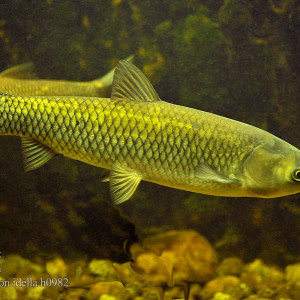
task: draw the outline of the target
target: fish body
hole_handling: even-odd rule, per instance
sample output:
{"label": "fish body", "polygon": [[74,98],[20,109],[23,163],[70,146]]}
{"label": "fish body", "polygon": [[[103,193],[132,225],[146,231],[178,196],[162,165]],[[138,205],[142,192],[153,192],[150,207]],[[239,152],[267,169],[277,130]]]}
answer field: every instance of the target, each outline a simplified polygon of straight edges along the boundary
{"label": "fish body", "polygon": [[12,93],[13,94],[29,96],[31,95],[42,96],[47,96],[60,95],[65,96],[69,95],[86,96],[105,96],[106,87],[102,84],[100,80],[96,83],[90,82],[81,82],[57,80],[29,79],[25,79],[4,77],[0,77],[0,90],[6,92]]}
{"label": "fish body", "polygon": [[122,60],[116,69],[111,98],[81,97],[31,97],[2,94],[0,98],[0,134],[21,136],[26,170],[31,170],[41,166],[57,153],[92,165],[110,170],[109,178],[112,197],[117,204],[130,198],[141,180],[144,180],[171,187],[194,192],[221,196],[244,197],[277,197],[300,192],[300,151],[286,142],[265,131],[247,124],[202,111],[165,102],[160,99],[146,77],[131,63]]}
{"label": "fish body", "polygon": [[[58,80],[51,80],[37,79],[33,69],[33,65],[30,63],[25,63],[6,70],[0,73],[0,91],[6,93],[28,96],[53,96],[57,95],[62,96],[91,96],[103,97],[108,96],[109,90],[111,86],[113,78],[114,69],[112,70],[102,77],[98,79],[86,82]],[[132,55],[126,59],[132,60]]]}

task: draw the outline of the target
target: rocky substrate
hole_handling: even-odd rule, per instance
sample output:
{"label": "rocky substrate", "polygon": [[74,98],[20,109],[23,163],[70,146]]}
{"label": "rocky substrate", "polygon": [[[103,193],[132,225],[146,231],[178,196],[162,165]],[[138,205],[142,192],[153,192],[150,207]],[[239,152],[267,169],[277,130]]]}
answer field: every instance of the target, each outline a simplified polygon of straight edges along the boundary
{"label": "rocky substrate", "polygon": [[86,299],[99,300],[186,299],[194,300],[203,299],[223,300],[244,299],[253,299],[260,300],[269,299],[284,300],[291,299],[295,300],[300,299],[300,263],[288,265],[284,270],[278,267],[266,265],[260,258],[246,264],[237,257],[228,257],[219,262],[215,251],[206,239],[195,231],[170,231],[146,238],[140,243],[133,244],[130,249],[131,261],[121,264],[109,260],[95,259],[90,260],[84,259],[78,261],[68,262],[59,257],[46,261],[37,260],[33,262],[18,255],[12,255],[3,256],[0,260],[0,299],[12,300],[17,299],[51,299],[82,300]]}

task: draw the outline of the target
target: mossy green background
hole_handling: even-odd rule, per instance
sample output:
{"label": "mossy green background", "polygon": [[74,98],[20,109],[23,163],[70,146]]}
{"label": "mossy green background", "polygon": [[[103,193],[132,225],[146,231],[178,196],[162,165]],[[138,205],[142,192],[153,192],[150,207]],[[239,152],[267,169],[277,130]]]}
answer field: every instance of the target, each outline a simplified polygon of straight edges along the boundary
{"label": "mossy green background", "polygon": [[[49,78],[87,81],[102,76],[121,59],[135,53],[135,62],[149,78],[163,100],[208,111],[245,122],[265,129],[298,147],[300,138],[298,127],[299,112],[300,72],[300,7],[295,0],[267,1],[225,0],[157,1],[119,0],[57,1],[53,0],[33,1],[10,0],[0,2],[0,70],[27,61],[33,61],[40,78]],[[204,234],[216,248],[221,256],[237,255],[246,260],[261,256],[265,261],[283,265],[300,260],[300,207],[298,195],[270,200],[236,198],[231,199],[188,193],[143,182],[132,199],[116,208],[110,203],[108,185],[100,182],[103,170],[61,157],[56,158],[40,169],[29,173],[23,173],[20,146],[16,138],[0,137],[0,251],[5,252],[16,252],[26,256],[60,254],[67,256],[86,255],[124,259],[123,245],[136,239],[135,230],[140,236],[173,228],[180,229],[193,228]]]}

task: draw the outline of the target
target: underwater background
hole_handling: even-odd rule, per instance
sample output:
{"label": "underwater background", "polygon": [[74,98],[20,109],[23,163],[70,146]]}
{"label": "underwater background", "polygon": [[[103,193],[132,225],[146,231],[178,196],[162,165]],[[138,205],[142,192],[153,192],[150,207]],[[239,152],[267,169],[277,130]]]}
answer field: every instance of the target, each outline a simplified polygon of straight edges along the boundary
{"label": "underwater background", "polygon": [[[40,169],[25,174],[23,169],[19,138],[1,136],[0,141],[0,299],[162,299],[164,293],[166,299],[300,299],[300,196],[296,195],[273,199],[226,198],[191,193],[143,182],[130,200],[116,207],[110,200],[108,184],[100,182],[105,170],[59,156]],[[151,81],[162,100],[207,111],[244,122],[264,129],[300,148],[299,114],[300,108],[300,5],[294,0],[247,1],[243,0],[206,0],[140,1],[134,0],[40,1],[2,0],[0,6],[0,71],[24,62],[33,61],[38,78],[77,81],[88,81],[102,76],[121,60],[134,53],[134,61]],[[48,288],[34,287],[27,282],[24,288],[1,287],[1,279],[44,277],[69,277],[69,284],[77,289],[63,289],[57,286]],[[197,266],[198,261],[208,262],[205,266]],[[146,264],[138,259],[145,254]],[[215,283],[208,280],[220,280]]]}

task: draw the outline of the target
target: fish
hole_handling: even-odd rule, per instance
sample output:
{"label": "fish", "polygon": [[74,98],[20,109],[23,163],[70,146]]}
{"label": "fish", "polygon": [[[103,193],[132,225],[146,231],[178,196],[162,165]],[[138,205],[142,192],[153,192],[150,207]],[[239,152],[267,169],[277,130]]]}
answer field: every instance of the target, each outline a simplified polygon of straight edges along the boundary
{"label": "fish", "polygon": [[21,137],[24,165],[26,171],[33,170],[45,164],[53,157],[58,154],[95,166],[109,170],[109,176],[103,181],[109,181],[111,196],[114,203],[119,204],[130,199],[142,180],[173,188],[204,194],[228,197],[246,197],[275,198],[300,192],[300,152],[297,148],[268,132],[254,126],[207,112],[162,101],[148,79],[134,64],[124,60],[118,63],[115,71],[110,98],[66,96],[27,96],[0,94],[0,135],[15,135]]}
{"label": "fish", "polygon": [[[59,80],[50,80],[38,79],[34,71],[34,67],[32,63],[24,63],[8,69],[0,73],[0,91],[6,93],[28,96],[93,96],[102,97],[109,96],[111,85],[113,80],[114,68],[102,77],[88,82],[82,82]],[[126,59],[132,62],[133,58],[133,54]]]}

